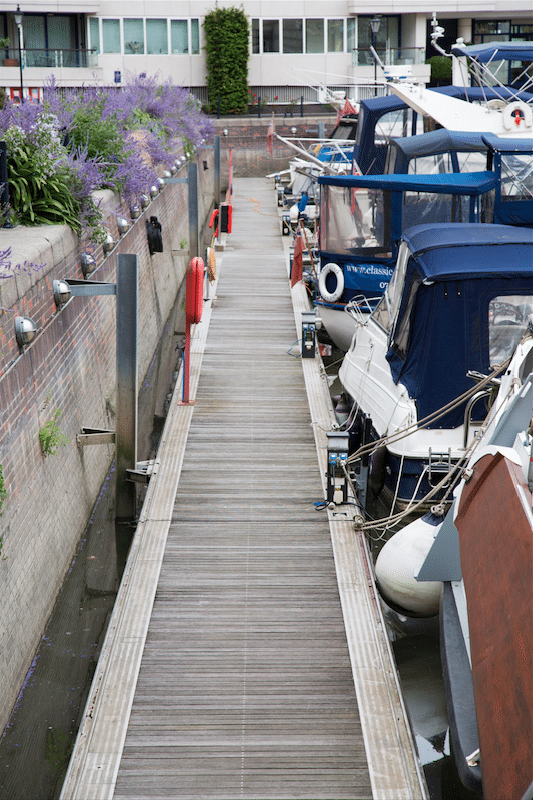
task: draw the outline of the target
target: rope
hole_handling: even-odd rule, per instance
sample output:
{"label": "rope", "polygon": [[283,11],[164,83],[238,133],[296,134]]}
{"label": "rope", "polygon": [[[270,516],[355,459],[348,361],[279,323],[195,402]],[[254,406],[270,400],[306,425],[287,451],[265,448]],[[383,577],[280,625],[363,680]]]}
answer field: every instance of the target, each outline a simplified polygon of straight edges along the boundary
{"label": "rope", "polygon": [[[459,460],[433,489],[413,505],[411,503],[416,494],[422,478],[425,473],[421,475],[410,502],[404,510],[393,515],[356,526],[358,530],[367,531],[374,529],[383,528],[387,529],[390,525],[401,521],[408,515],[427,505],[428,501],[443,488],[448,484],[444,495],[436,506],[431,509],[436,515],[441,516],[445,514],[445,507],[449,496],[462,476],[467,464],[473,453],[480,444],[494,415],[490,419],[488,414],[477,435],[467,447]],[[506,395],[501,401],[495,414],[497,414],[506,402],[514,389],[511,385]]]}
{"label": "rope", "polygon": [[382,445],[389,445],[397,442],[417,431],[428,427],[431,423],[436,421],[450,411],[462,404],[481,389],[485,388],[493,379],[507,368],[511,360],[511,356],[501,364],[493,368],[491,373],[464,393],[436,411],[428,415],[424,418],[388,436],[384,436],[379,439],[360,448],[348,458],[348,463],[356,460],[368,452],[372,452]]}

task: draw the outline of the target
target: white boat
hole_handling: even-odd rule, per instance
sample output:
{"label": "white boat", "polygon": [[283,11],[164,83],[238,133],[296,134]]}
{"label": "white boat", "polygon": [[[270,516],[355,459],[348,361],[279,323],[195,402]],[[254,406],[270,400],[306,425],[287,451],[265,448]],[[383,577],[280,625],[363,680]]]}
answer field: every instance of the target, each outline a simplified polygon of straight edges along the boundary
{"label": "white boat", "polygon": [[346,395],[352,401],[351,436],[355,450],[364,419],[370,418],[375,449],[371,466],[371,486],[376,491],[383,489],[386,499],[400,509],[425,498],[432,489],[444,483],[455,464],[464,457],[484,421],[494,384],[495,369],[510,357],[527,328],[533,308],[533,230],[500,225],[440,224],[413,227],[403,233],[393,277],[372,315],[361,315],[352,342],[338,373]]}
{"label": "white boat", "polygon": [[531,617],[533,594],[533,470],[532,466],[533,366],[533,335],[518,347],[502,381],[483,436],[454,493],[453,507],[435,532],[433,543],[417,574],[417,580],[430,583],[441,582],[440,623],[441,651],[452,754],[463,784],[485,800],[530,800],[533,796],[533,628]]}

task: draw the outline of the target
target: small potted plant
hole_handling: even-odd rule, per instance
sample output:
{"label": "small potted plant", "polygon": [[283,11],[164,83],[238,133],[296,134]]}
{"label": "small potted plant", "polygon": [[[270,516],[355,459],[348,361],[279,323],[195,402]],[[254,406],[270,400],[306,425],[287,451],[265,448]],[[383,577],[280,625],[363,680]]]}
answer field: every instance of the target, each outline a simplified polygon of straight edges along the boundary
{"label": "small potted plant", "polygon": [[3,49],[5,56],[2,60],[2,66],[17,66],[18,63],[16,59],[9,58],[9,51],[10,41],[8,36],[4,38],[0,39],[0,53]]}

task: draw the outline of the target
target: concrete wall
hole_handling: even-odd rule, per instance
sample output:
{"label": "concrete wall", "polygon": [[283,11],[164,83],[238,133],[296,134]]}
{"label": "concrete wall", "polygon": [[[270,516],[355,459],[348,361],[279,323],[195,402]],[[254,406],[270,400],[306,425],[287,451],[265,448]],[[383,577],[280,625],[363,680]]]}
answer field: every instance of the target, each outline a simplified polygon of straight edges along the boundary
{"label": "concrete wall", "polygon": [[[0,281],[0,420],[1,430],[0,459],[8,495],[0,519],[1,554],[0,572],[0,731],[4,728],[58,592],[114,454],[111,445],[77,447],[76,436],[82,426],[114,429],[116,299],[112,296],[90,298],[74,297],[58,312],[53,301],[52,282],[54,278],[81,278],[79,239],[66,225],[35,228],[1,229],[1,251],[13,249],[0,273],[7,274],[5,264],[22,265],[15,276]],[[90,279],[114,282],[118,253],[137,253],[139,261],[139,311],[138,316],[139,384],[145,375],[189,263],[188,250],[189,228],[187,183],[167,185],[120,240],[114,214],[109,214],[108,225],[118,244],[107,257],[99,246],[95,251],[99,267]],[[198,154],[200,222],[208,219],[213,205],[213,150],[207,148]],[[70,442],[55,455],[44,458],[39,443],[39,430],[60,410],[59,426]],[[38,335],[21,356],[15,341],[13,319],[18,314],[31,317],[37,323]],[[150,256],[146,236],[146,218],[156,215],[162,225],[164,252]],[[107,201],[115,213],[120,207],[120,198],[107,193]],[[186,179],[186,167],[179,174]]]}

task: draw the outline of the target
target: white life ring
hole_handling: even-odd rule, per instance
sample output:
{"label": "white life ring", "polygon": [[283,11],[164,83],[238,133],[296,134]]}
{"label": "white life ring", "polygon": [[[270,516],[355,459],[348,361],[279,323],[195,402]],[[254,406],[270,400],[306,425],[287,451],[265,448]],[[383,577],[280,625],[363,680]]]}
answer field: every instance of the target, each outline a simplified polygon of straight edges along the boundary
{"label": "white life ring", "polygon": [[[327,302],[334,303],[339,300],[344,290],[344,277],[342,269],[335,263],[331,262],[328,263],[321,269],[318,283],[321,296]],[[335,275],[336,279],[336,286],[332,292],[328,291],[326,284],[326,279],[331,274]]]}

